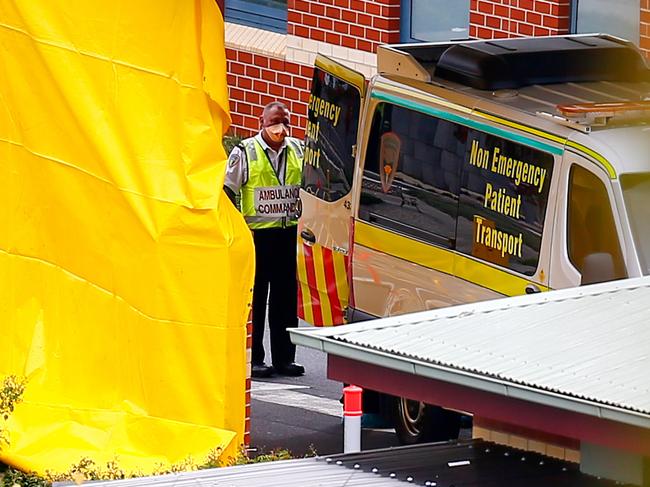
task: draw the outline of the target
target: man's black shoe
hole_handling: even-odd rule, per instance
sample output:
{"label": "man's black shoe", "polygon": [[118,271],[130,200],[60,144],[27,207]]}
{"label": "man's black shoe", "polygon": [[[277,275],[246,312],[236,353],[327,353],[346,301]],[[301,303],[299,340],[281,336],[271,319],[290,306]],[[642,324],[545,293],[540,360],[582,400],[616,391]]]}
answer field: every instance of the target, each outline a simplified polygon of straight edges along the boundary
{"label": "man's black shoe", "polygon": [[303,375],[305,371],[304,367],[302,365],[295,363],[290,363],[282,366],[276,367],[276,372],[281,375],[294,377]]}
{"label": "man's black shoe", "polygon": [[268,378],[272,376],[273,372],[273,367],[267,365],[263,363],[259,364],[252,364],[251,373],[252,378]]}

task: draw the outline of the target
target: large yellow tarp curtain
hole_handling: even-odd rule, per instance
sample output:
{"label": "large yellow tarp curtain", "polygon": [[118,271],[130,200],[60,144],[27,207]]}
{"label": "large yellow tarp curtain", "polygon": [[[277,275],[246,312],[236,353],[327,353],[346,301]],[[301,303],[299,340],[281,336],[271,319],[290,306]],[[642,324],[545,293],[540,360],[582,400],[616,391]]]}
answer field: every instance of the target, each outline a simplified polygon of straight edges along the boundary
{"label": "large yellow tarp curtain", "polygon": [[233,456],[243,440],[245,407],[246,323],[253,277],[252,240],[243,220],[222,192],[226,156],[220,140],[229,123],[223,17],[214,0],[0,0],[0,376],[14,374],[28,378],[24,399],[6,425],[12,443],[0,451],[1,460],[27,470],[62,472],[85,456],[99,463],[115,460],[123,470],[147,473],[191,458],[198,463],[215,448]]}

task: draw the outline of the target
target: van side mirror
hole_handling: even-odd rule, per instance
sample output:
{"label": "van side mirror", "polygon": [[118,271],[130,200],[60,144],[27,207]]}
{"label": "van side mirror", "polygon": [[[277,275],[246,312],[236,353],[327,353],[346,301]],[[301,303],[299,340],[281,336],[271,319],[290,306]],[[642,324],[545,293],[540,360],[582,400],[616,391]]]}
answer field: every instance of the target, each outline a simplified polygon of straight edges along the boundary
{"label": "van side mirror", "polygon": [[611,254],[604,252],[599,252],[590,254],[584,257],[582,270],[581,285],[591,284],[609,281],[616,279],[616,275],[613,258]]}

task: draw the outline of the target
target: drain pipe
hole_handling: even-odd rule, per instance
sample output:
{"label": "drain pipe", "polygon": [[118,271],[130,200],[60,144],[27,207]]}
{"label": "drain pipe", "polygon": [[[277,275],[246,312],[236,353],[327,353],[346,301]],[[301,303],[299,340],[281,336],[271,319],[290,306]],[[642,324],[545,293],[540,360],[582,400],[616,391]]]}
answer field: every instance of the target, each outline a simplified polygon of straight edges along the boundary
{"label": "drain pipe", "polygon": [[362,389],[354,385],[350,385],[343,388],[344,396],[344,453],[352,453],[361,451],[361,428],[362,406]]}

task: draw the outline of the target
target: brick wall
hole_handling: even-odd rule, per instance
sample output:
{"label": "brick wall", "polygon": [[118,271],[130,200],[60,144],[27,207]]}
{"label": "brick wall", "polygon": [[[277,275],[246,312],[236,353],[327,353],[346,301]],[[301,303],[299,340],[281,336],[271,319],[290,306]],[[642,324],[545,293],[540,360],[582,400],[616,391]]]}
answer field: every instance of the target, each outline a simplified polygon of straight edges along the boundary
{"label": "brick wall", "polygon": [[288,33],[295,36],[324,42],[334,45],[370,52],[376,52],[377,45],[381,43],[394,43],[399,41],[400,13],[399,0],[288,0]]}
{"label": "brick wall", "polygon": [[647,57],[650,58],[650,0],[640,0],[641,11],[640,12],[640,47]]}
{"label": "brick wall", "polygon": [[230,104],[233,132],[246,136],[256,132],[260,126],[259,117],[264,106],[271,101],[282,101],[288,106],[292,114],[293,136],[303,138],[306,124],[308,92],[313,72],[313,67],[285,61],[281,58],[228,48],[226,51]]}
{"label": "brick wall", "polygon": [[569,33],[570,24],[570,13],[571,9],[570,0],[471,0],[470,7],[470,36],[484,39],[526,36],[545,36]]}

